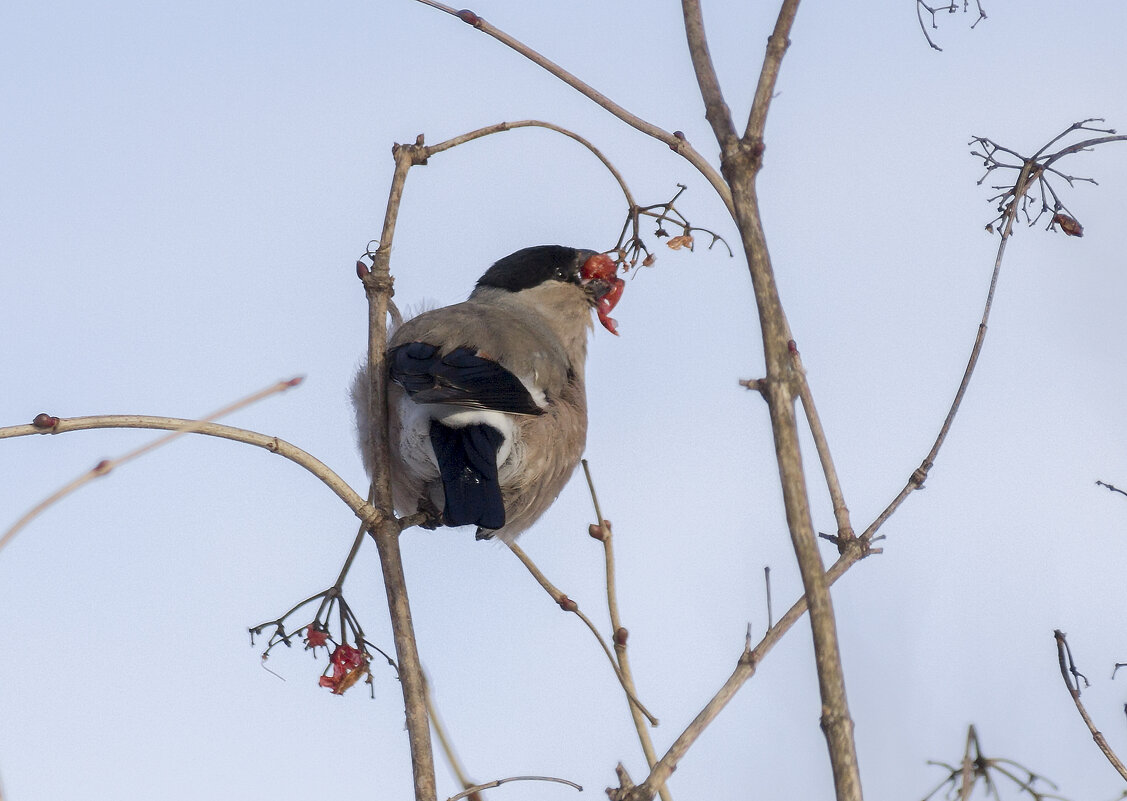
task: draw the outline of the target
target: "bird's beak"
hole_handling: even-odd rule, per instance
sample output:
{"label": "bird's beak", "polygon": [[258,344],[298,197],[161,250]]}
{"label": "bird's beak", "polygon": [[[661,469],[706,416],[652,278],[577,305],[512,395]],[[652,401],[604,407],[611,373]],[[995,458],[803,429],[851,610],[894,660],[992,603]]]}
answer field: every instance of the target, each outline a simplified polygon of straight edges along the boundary
{"label": "bird's beak", "polygon": [[624,290],[625,282],[616,274],[617,265],[610,257],[604,254],[595,253],[586,259],[580,270],[580,275],[583,286],[591,293],[600,323],[613,334],[618,335],[616,321],[608,315],[618,303]]}

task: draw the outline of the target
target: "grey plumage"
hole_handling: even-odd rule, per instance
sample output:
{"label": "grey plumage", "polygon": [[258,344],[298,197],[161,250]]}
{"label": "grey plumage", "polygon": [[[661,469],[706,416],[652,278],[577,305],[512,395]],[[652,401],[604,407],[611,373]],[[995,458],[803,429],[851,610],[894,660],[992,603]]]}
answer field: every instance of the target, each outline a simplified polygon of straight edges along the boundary
{"label": "grey plumage", "polygon": [[[606,314],[616,304],[623,287],[609,258],[592,252],[554,246],[525,249],[501,260],[485,273],[467,302],[425,312],[403,323],[389,338],[389,443],[394,504],[401,514],[411,514],[428,503],[451,524],[499,522],[489,510],[490,481],[499,486],[504,522],[499,528],[478,527],[478,538],[498,537],[511,542],[550,506],[570,478],[583,452],[587,429],[585,365],[593,308],[604,326],[613,331],[614,323]],[[369,475],[373,467],[368,449],[368,372],[362,369],[353,386],[361,445]],[[492,479],[479,451],[496,446],[496,472]],[[442,436],[430,437],[435,424]],[[478,436],[480,425],[488,436]]]}

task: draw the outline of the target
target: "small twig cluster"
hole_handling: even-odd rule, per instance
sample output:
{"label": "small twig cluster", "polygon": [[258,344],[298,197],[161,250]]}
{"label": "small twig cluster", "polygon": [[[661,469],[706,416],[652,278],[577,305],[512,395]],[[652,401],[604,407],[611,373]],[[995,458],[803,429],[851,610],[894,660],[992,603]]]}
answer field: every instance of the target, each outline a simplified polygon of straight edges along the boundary
{"label": "small twig cluster", "polygon": [[[677,183],[678,190],[669,201],[647,206],[631,205],[617,242],[613,249],[617,254],[616,260],[625,270],[635,267],[641,258],[641,265],[645,267],[652,266],[657,257],[647,246],[641,236],[641,217],[653,218],[655,227],[654,237],[668,239],[666,245],[675,251],[685,247],[692,251],[695,245],[694,232],[699,232],[712,237],[707,247],[710,251],[718,242],[724,244],[730,257],[734,255],[732,249],[724,238],[712,230],[692,225],[676,207],[675,203],[688,187]],[[680,234],[673,235],[664,227],[667,223],[670,228],[680,228]]]}
{"label": "small twig cluster", "polygon": [[[306,650],[313,650],[315,657],[317,648],[329,649],[329,663],[319,679],[320,686],[330,689],[333,694],[342,694],[363,676],[374,698],[374,689],[370,665],[373,650],[381,654],[398,675],[398,666],[388,654],[365,638],[362,626],[342,594],[343,584],[367,531],[367,525],[362,524],[338,577],[332,586],[299,602],[277,619],[259,624],[250,629],[252,647],[255,636],[272,627],[262,658],[264,665],[271,652],[279,643],[292,648],[294,638],[301,637]],[[313,602],[319,603],[313,618],[287,631],[287,621]]]}
{"label": "small twig cluster", "polygon": [[[963,0],[960,8],[958,3],[953,0],[945,5],[933,7],[922,0],[917,0],[916,4],[917,14],[921,29],[930,47],[937,51],[943,51],[932,38],[924,21],[924,11],[930,16],[930,26],[933,31],[938,29],[936,15],[941,12],[953,14],[961,10],[965,14],[969,9],[969,0]],[[973,30],[978,24],[987,17],[980,0],[975,0],[978,16],[970,26]]]}
{"label": "small twig cluster", "polygon": [[1042,790],[1038,782],[1054,790],[1058,789],[1054,783],[1013,760],[1002,758],[986,758],[981,751],[975,728],[972,724],[968,729],[966,744],[961,762],[957,766],[937,761],[927,762],[947,770],[948,774],[923,800],[927,801],[943,791],[943,797],[949,799],[968,799],[981,778],[987,796],[1001,801],[998,779],[1003,778],[1013,783],[1020,794],[1027,794],[1035,801],[1046,799],[1063,799],[1060,795]]}
{"label": "small twig cluster", "polygon": [[[281,644],[291,648],[295,638],[301,637],[306,650],[315,651],[322,647],[329,651],[329,661],[319,681],[320,686],[328,688],[335,694],[342,694],[364,676],[374,698],[374,689],[370,666],[373,651],[379,652],[394,669],[396,664],[389,655],[366,639],[361,625],[338,587],[335,585],[301,601],[277,619],[250,628],[252,646],[256,636],[271,628],[262,659],[264,664],[273,649]],[[301,610],[314,602],[318,602],[317,610],[312,619],[287,632],[287,621]]]}
{"label": "small twig cluster", "polygon": [[[1055,230],[1059,226],[1061,231],[1070,236],[1083,236],[1083,227],[1065,205],[1052,182],[1054,178],[1063,180],[1072,188],[1078,181],[1098,185],[1096,179],[1065,174],[1052,165],[1059,159],[1077,152],[1090,150],[1093,146],[1112,141],[1123,141],[1126,137],[1117,135],[1114,129],[1094,127],[1090,123],[1103,122],[1101,118],[1090,118],[1072,124],[1030,156],[1025,156],[986,137],[974,136],[971,141],[971,155],[983,159],[984,173],[978,182],[979,186],[997,170],[1009,171],[1018,176],[1025,169],[1028,175],[1025,192],[1017,192],[1016,180],[992,187],[1000,192],[988,200],[996,205],[997,216],[986,225],[987,232],[1001,231],[1001,222],[1006,218],[1014,204],[1018,203],[1014,216],[1020,213],[1029,226],[1033,226],[1047,214],[1050,218],[1045,230]],[[1050,153],[1048,149],[1070,134],[1077,131],[1089,131],[1106,135],[1077,142]]]}

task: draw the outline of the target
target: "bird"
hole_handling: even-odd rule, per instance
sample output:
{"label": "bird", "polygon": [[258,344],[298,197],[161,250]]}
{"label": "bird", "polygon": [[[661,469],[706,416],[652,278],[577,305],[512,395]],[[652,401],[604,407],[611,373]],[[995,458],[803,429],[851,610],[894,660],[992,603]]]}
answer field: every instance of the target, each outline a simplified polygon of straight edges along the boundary
{"label": "bird", "polygon": [[[428,527],[475,525],[477,540],[497,538],[510,544],[551,506],[580,462],[588,431],[585,374],[588,334],[593,328],[592,311],[606,329],[617,336],[617,322],[608,315],[619,302],[625,285],[612,258],[602,252],[556,245],[523,248],[493,263],[482,275],[466,301],[422,313],[402,323],[389,337],[386,361],[388,368],[388,437],[393,503],[400,514],[428,513]],[[352,394],[357,413],[357,431],[369,476],[374,474],[368,399],[370,383],[366,366],[357,374]]]}

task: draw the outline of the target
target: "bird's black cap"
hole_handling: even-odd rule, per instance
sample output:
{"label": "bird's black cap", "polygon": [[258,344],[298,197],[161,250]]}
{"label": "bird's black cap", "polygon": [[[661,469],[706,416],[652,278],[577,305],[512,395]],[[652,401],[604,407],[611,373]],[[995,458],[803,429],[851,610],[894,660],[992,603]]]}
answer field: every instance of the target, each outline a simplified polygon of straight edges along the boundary
{"label": "bird's black cap", "polygon": [[541,245],[517,251],[495,262],[477,282],[477,287],[493,287],[515,292],[531,288],[551,280],[575,283],[580,283],[580,270],[584,262],[597,252],[556,245]]}

